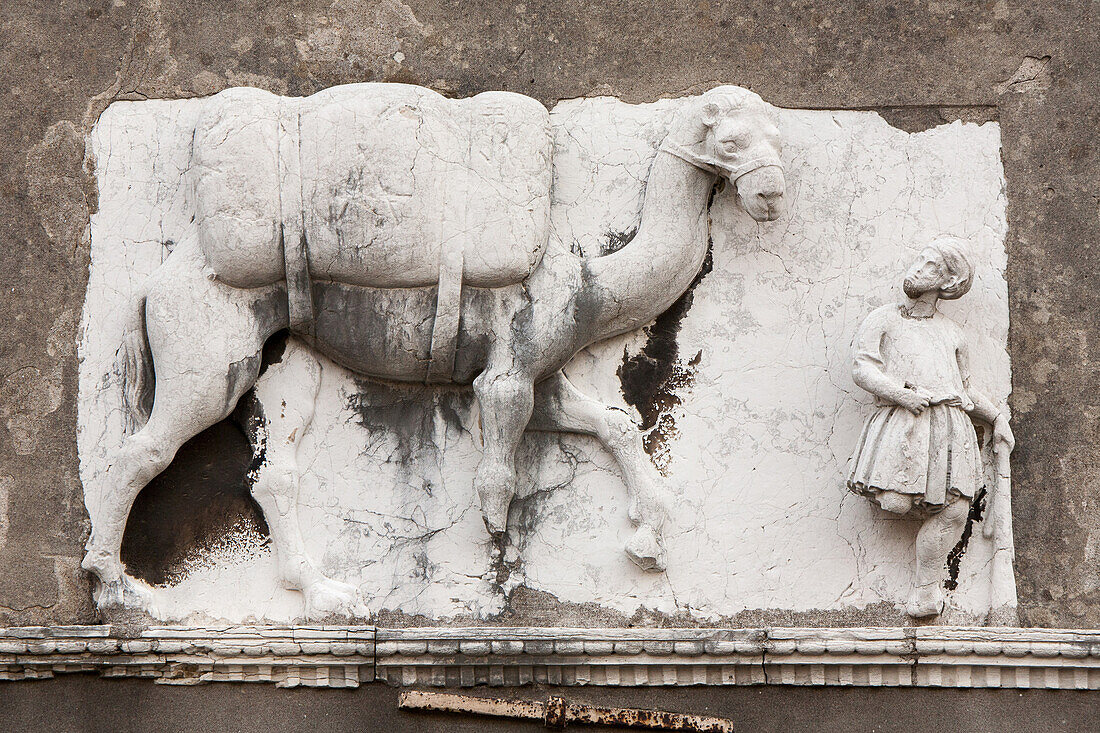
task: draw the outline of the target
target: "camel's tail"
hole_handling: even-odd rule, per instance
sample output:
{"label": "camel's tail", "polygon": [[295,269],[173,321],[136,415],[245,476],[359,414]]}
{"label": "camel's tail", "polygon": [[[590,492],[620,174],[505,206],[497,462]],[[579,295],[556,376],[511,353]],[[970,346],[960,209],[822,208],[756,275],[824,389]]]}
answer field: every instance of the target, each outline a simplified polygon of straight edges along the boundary
{"label": "camel's tail", "polygon": [[130,312],[121,344],[116,352],[114,371],[121,381],[123,414],[125,422],[124,431],[126,435],[132,434],[145,425],[151,415],[155,380],[152,357],[146,333],[145,312],[146,294],[143,290],[135,301]]}

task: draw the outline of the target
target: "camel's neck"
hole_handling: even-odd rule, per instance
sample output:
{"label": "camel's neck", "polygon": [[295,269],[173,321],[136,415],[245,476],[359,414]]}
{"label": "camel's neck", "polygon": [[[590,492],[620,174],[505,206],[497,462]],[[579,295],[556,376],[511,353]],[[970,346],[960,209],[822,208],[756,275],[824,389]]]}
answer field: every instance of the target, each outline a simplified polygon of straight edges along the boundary
{"label": "camel's neck", "polygon": [[658,153],[650,170],[639,229],[629,244],[615,253],[590,260],[587,264],[587,286],[593,299],[598,303],[599,323],[594,324],[595,341],[635,329],[652,321],[671,306],[687,289],[700,270],[706,254],[708,238],[708,202],[715,176],[662,149]]}

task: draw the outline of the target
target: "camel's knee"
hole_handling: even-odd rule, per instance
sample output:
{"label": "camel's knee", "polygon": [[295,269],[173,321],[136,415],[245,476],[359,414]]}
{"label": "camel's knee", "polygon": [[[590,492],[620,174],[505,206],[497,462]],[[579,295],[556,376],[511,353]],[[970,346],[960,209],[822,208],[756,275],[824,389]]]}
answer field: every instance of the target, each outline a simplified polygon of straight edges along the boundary
{"label": "camel's knee", "polygon": [[299,491],[300,473],[296,464],[292,462],[268,462],[263,464],[254,476],[250,489],[252,495],[265,511],[273,509],[283,516],[295,507]]}
{"label": "camel's knee", "polygon": [[127,438],[123,443],[108,469],[108,473],[129,474],[134,478],[124,478],[124,480],[133,481],[143,484],[157,475],[171,463],[180,445],[166,436],[154,433],[147,428]]}
{"label": "camel's knee", "polygon": [[496,401],[510,402],[523,399],[526,393],[531,393],[533,401],[533,387],[530,381],[511,373],[483,371],[473,382],[473,389],[480,399],[490,399]]}
{"label": "camel's knee", "polygon": [[482,373],[474,380],[473,388],[482,412],[482,424],[486,434],[487,443],[494,432],[502,437],[513,437],[517,441],[530,420],[534,405],[534,387],[532,382],[519,376]]}
{"label": "camel's knee", "polygon": [[969,514],[970,508],[970,501],[963,498],[957,498],[949,503],[945,508],[942,513],[948,523],[961,527],[965,522]]}
{"label": "camel's knee", "polygon": [[969,513],[969,502],[963,499],[956,499],[948,504],[940,511],[929,518],[928,522],[943,535],[956,535],[962,531]]}
{"label": "camel's knee", "polygon": [[637,426],[627,413],[620,409],[608,407],[603,410],[603,418],[597,428],[597,436],[613,451],[620,451],[640,449],[639,436]]}

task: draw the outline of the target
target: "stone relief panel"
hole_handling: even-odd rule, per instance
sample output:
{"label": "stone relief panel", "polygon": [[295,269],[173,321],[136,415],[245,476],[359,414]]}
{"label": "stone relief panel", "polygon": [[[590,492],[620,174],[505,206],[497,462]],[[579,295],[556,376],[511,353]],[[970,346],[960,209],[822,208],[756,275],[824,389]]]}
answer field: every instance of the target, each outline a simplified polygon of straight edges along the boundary
{"label": "stone relief panel", "polygon": [[[492,620],[520,587],[622,616],[665,614],[689,623],[729,623],[745,612],[904,608],[914,582],[915,528],[846,490],[847,462],[873,400],[851,380],[850,351],[860,322],[879,305],[898,301],[898,271],[939,232],[967,238],[974,267],[973,287],[963,302],[941,305],[972,345],[971,382],[999,406],[1009,391],[1003,185],[997,124],[951,124],[913,135],[891,127],[874,113],[776,110],[738,88],[722,87],[697,97],[632,106],[609,98],[564,101],[548,112],[531,99],[498,92],[458,101],[402,85],[356,85],[297,100],[239,88],[204,100],[115,103],[104,113],[88,141],[100,188],[81,350],[80,448],[85,496],[94,529],[85,566],[97,575],[100,605],[142,606],[161,619],[287,620],[341,613],[363,619],[375,611],[440,620]],[[250,479],[268,529],[238,531],[157,588],[127,577],[117,555],[129,504],[184,440],[233,412],[244,426],[257,453]],[[1016,605],[994,537],[973,530],[985,517],[973,509],[945,575],[947,621],[980,623]],[[979,465],[988,486],[994,481],[992,453],[984,440]]]}

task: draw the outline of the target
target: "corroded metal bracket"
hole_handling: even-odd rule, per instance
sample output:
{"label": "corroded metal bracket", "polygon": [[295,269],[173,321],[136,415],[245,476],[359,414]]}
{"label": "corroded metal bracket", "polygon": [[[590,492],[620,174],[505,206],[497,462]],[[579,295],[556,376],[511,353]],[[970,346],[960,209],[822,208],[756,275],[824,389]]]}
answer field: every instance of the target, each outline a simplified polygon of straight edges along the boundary
{"label": "corroded metal bracket", "polygon": [[657,730],[690,731],[697,733],[733,733],[733,723],[729,720],[706,716],[640,709],[594,706],[568,701],[558,696],[551,696],[545,701],[509,700],[434,692],[407,691],[400,694],[399,708],[410,710],[462,713],[505,718],[541,720],[547,728],[563,729],[571,723]]}

